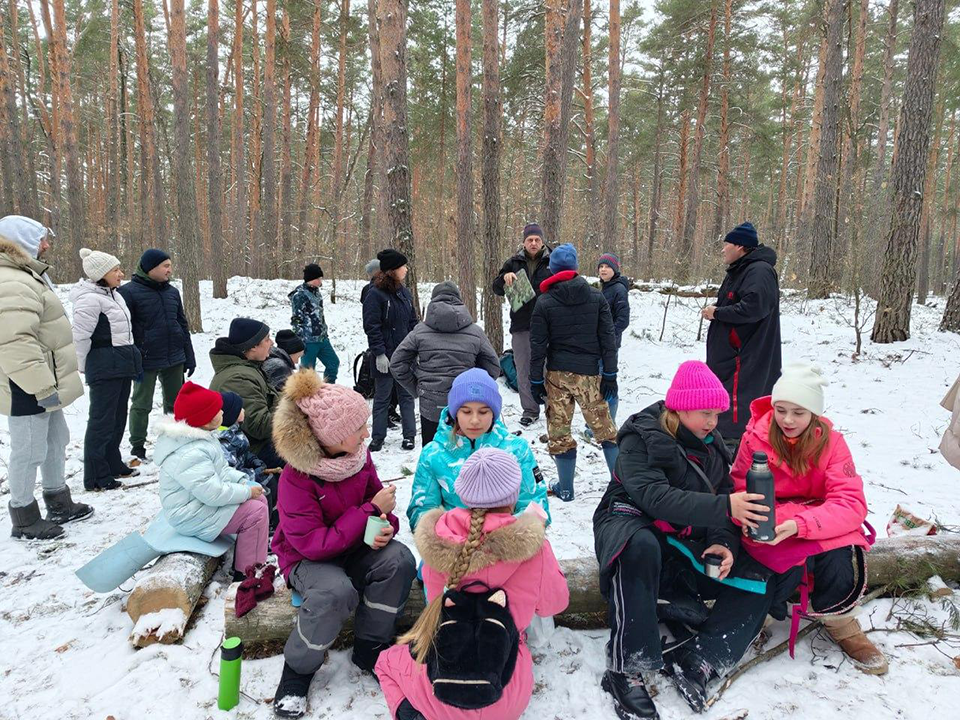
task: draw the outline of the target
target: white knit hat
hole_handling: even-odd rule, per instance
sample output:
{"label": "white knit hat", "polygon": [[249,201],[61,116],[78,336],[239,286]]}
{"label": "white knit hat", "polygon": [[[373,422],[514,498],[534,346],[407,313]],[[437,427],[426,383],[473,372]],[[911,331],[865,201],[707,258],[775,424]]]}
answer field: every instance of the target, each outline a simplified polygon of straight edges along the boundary
{"label": "white knit hat", "polygon": [[82,260],[83,271],[90,280],[94,282],[98,282],[108,273],[121,264],[118,258],[111,254],[86,248],[82,248],[79,253]]}
{"label": "white knit hat", "polygon": [[823,377],[819,368],[803,363],[792,363],[783,368],[781,375],[773,387],[771,401],[774,404],[779,401],[791,402],[819,416],[823,414],[824,408],[824,397],[823,388],[830,383]]}

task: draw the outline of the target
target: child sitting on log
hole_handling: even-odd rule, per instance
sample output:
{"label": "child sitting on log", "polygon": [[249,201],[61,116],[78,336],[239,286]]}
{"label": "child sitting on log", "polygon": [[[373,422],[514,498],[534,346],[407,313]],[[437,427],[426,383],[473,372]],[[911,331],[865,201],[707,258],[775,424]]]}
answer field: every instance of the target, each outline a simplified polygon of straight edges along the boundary
{"label": "child sitting on log", "polygon": [[221,394],[188,381],[181,387],[174,404],[174,416],[164,418],[158,429],[159,436],[156,444],[155,459],[160,466],[159,490],[162,507],[171,526],[181,534],[196,537],[209,542],[221,535],[237,535],[234,563],[234,581],[243,579],[247,571],[253,572],[266,562],[268,538],[268,509],[262,486],[249,482],[246,474],[228,466],[215,431],[220,427],[223,416],[223,398]]}
{"label": "child sitting on log", "polygon": [[433,509],[422,518],[414,537],[424,561],[423,575],[429,603],[412,630],[400,638],[400,644],[381,654],[375,669],[392,717],[402,720],[463,720],[486,718],[517,720],[527,707],[533,690],[533,662],[526,644],[526,630],[535,616],[548,617],[565,610],[569,601],[568,585],[545,535],[544,512],[535,504],[518,516],[513,514],[522,485],[522,471],[513,455],[496,448],[480,448],[464,464],[454,487],[463,506],[447,511]]}
{"label": "child sitting on log", "polygon": [[[306,711],[309,685],[348,618],[355,612],[353,662],[363,671],[372,672],[380,652],[393,642],[396,622],[406,601],[416,572],[415,560],[406,546],[392,539],[400,525],[394,514],[396,487],[383,488],[367,447],[369,408],[361,395],[343,386],[325,383],[313,369],[301,369],[288,379],[272,422],[274,447],[287,464],[280,477],[278,499],[280,521],[271,544],[288,584],[303,597],[298,616],[284,649],[284,667],[273,705],[277,717],[300,718]],[[365,544],[365,531],[373,518],[388,522]]]}
{"label": "child sitting on log", "polygon": [[[801,616],[821,617],[828,633],[861,672],[880,675],[888,671],[887,659],[862,630],[854,614],[866,586],[866,552],[874,541],[874,532],[864,533],[867,508],[862,482],[843,436],[823,414],[825,380],[817,369],[800,363],[785,366],[770,395],[752,401],[751,415],[731,473],[736,490],[744,490],[755,451],[766,453],[775,484],[775,539],[771,542],[757,542],[745,537],[743,547],[752,556],[777,574],[768,582],[769,594],[756,600],[759,610],[782,620],[786,614],[785,601],[800,587],[802,601],[792,609],[791,655]],[[807,612],[808,600],[814,612]]]}
{"label": "child sitting on log", "polygon": [[230,466],[244,473],[250,481],[254,481],[265,488],[265,496],[269,495],[266,485],[270,474],[279,473],[280,469],[269,469],[263,461],[250,450],[249,440],[239,427],[244,418],[243,399],[234,392],[223,392],[223,415],[222,422],[217,434],[224,456]]}

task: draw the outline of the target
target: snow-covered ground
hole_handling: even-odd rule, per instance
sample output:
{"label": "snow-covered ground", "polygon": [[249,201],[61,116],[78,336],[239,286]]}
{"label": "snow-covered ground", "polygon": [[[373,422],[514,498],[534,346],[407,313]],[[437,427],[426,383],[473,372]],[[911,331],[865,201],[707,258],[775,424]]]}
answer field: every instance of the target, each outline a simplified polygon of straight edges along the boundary
{"label": "snow-covered ground", "polygon": [[[178,718],[268,718],[283,658],[244,660],[241,705],[227,714],[216,709],[218,657],[227,577],[217,573],[181,645],[132,649],[128,639],[133,624],[122,608],[132,583],[109,595],[95,595],[84,587],[72,572],[129,531],[140,528],[159,508],[156,484],[103,494],[85,493],[82,484],[82,442],[87,412],[86,397],[65,410],[72,435],[66,469],[74,496],[97,507],[93,518],[68,528],[64,538],[49,545],[8,540],[10,525],[6,511],[0,517],[0,718]],[[897,503],[951,527],[960,525],[959,475],[935,451],[949,416],[937,405],[960,369],[960,336],[935,332],[941,308],[915,307],[912,340],[882,347],[865,341],[863,356],[854,360],[850,303],[838,301],[809,302],[791,295],[782,302],[783,358],[817,362],[829,378],[827,413],[847,437],[865,482],[872,522],[881,535]],[[890,657],[890,673],[884,678],[861,676],[825,637],[801,640],[795,661],[784,655],[762,664],[735,682],[705,718],[803,718],[956,718],[960,695],[957,643],[934,646],[906,632],[882,632],[870,635]],[[671,301],[661,342],[665,297],[655,292],[631,292],[633,320],[624,338],[620,364],[621,419],[662,397],[679,362],[704,356],[703,342],[697,342],[699,300]],[[616,717],[598,683],[604,667],[605,632],[559,629],[536,653],[536,686],[527,717],[599,719]],[[202,284],[204,333],[193,336],[200,367],[192,380],[205,384],[213,376],[206,354],[235,315],[251,316],[267,322],[274,331],[290,326],[287,293],[296,283],[233,278],[228,300],[212,300],[210,283]],[[333,652],[311,687],[310,718],[390,718],[375,681],[354,669],[346,652]],[[600,449],[582,444],[576,503],[554,503],[550,538],[560,558],[592,555],[591,515],[607,481]],[[340,282],[338,303],[325,305],[333,343],[342,361],[340,383],[352,385],[352,360],[365,347],[358,300],[361,284]],[[399,434],[392,434],[376,459],[382,479],[398,479],[398,513],[405,509],[418,452],[401,452]],[[664,720],[688,717],[691,712],[666,679],[657,679],[659,709]],[[878,600],[865,608],[864,625],[893,629],[890,600]],[[543,420],[524,434],[531,442],[549,480],[556,475],[540,436],[546,431]],[[518,429],[519,397],[504,387],[504,417],[509,427]],[[10,454],[6,420],[0,421],[0,477]],[[922,599],[916,607],[942,622],[948,618],[946,609]],[[787,624],[774,625],[768,648],[786,638]],[[158,469],[149,463],[133,482],[155,481]],[[69,285],[59,288],[65,303]]]}

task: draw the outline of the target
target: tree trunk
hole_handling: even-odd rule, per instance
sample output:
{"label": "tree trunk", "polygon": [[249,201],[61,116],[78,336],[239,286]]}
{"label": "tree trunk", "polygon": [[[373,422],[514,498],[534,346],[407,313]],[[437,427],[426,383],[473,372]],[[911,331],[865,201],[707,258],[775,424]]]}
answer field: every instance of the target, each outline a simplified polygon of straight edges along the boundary
{"label": "tree trunk", "polygon": [[276,84],[276,0],[266,0],[266,16],[265,47],[263,79],[263,103],[264,109],[262,130],[263,136],[262,180],[263,205],[261,219],[260,241],[263,247],[262,256],[265,260],[262,271],[272,273],[276,272],[278,262],[277,251],[278,218],[277,209],[276,129],[277,117]]}
{"label": "tree trunk", "polygon": [[[319,62],[322,0],[314,0],[314,8],[311,41],[310,70],[310,92],[308,106],[308,123],[300,188],[300,199],[298,225],[299,245],[298,252],[303,254],[309,236],[308,225],[308,210],[311,200],[313,188],[313,164],[317,151],[318,139],[319,73]],[[372,90],[375,98],[378,92],[375,81]]]}
{"label": "tree trunk", "polygon": [[24,163],[25,155],[22,140],[19,113],[16,103],[15,76],[10,70],[5,43],[5,16],[2,5],[0,5],[0,96],[0,137],[3,166],[3,184],[5,191],[5,198],[2,211],[6,214],[34,215],[29,194],[29,180]]}
{"label": "tree trunk", "polygon": [[567,0],[566,12],[561,45],[561,90],[559,147],[561,147],[559,173],[560,183],[557,203],[558,213],[557,242],[561,242],[562,232],[562,214],[566,184],[570,124],[573,94],[576,82],[577,58],[581,43],[582,0]]}
{"label": "tree trunk", "polygon": [[[364,180],[363,205],[361,216],[360,240],[364,258],[372,258],[375,254],[375,249],[381,245],[380,234],[375,232],[375,228],[383,226],[383,217],[379,210],[382,205],[374,200],[374,187],[382,187],[382,156],[383,152],[382,123],[382,83],[380,61],[380,43],[376,12],[377,0],[367,0],[368,16],[368,31],[371,60],[371,123],[366,172]],[[373,214],[377,215],[377,223],[373,224]]]}
{"label": "tree trunk", "polygon": [[842,73],[844,10],[845,0],[828,0],[826,11],[826,41],[827,45],[823,81],[823,107],[816,179],[811,239],[810,276],[807,296],[814,299],[827,297],[835,288],[833,266],[838,251],[836,233],[836,201],[839,163],[838,148],[838,130],[842,97]]}
{"label": "tree trunk", "polygon": [[502,300],[492,292],[487,283],[497,275],[501,253],[500,230],[500,199],[501,127],[501,107],[499,71],[498,22],[499,0],[483,0],[482,8],[483,22],[483,113],[482,174],[484,271],[483,313],[484,331],[499,356],[503,350]]}
{"label": "tree trunk", "polygon": [[944,112],[944,103],[942,99],[937,110],[937,127],[929,151],[923,187],[923,206],[921,211],[920,238],[921,245],[917,284],[917,304],[926,304],[929,290],[932,231],[934,208],[936,200],[936,180],[939,161]]}
{"label": "tree trunk", "polygon": [[330,242],[331,240],[334,291],[331,295],[331,302],[336,302],[335,288],[337,279],[342,273],[342,261],[345,254],[345,248],[341,248],[342,194],[344,183],[344,111],[346,96],[346,68],[347,34],[350,6],[349,0],[340,0],[338,64],[333,163],[331,183],[332,207],[330,226]]}
{"label": "tree trunk", "polygon": [[680,245],[678,253],[679,262],[676,279],[680,282],[688,282],[692,268],[700,200],[700,169],[706,122],[718,10],[718,0],[712,0],[703,73],[695,132],[693,154],[688,185],[688,198],[680,232]]}
{"label": "tree trunk", "polygon": [[562,38],[563,0],[546,0],[546,12],[544,24],[545,38],[545,75],[542,159],[541,206],[540,222],[545,235],[544,240],[552,245],[558,242],[560,223],[560,195],[563,182],[561,157],[565,150],[561,145],[561,82],[562,66],[561,43]]}
{"label": "tree trunk", "polygon": [[289,269],[287,264],[293,262],[292,231],[292,215],[295,207],[292,189],[292,158],[291,154],[292,132],[292,107],[291,48],[290,44],[291,30],[289,13],[286,5],[282,12],[281,35],[285,48],[281,66],[282,82],[281,162],[279,207],[280,219],[280,259],[277,270],[279,276],[284,277],[284,270]]}
{"label": "tree trunk", "polygon": [[[206,109],[209,235],[211,246],[215,243],[220,243],[223,235],[221,168],[220,150],[221,134],[219,116],[218,54],[219,50],[219,0],[208,0],[207,52],[206,57]],[[226,298],[229,273],[228,263],[222,258],[212,259],[213,291],[213,298]]]}
{"label": "tree trunk", "polygon": [[609,7],[608,85],[608,133],[606,173],[604,188],[604,209],[603,240],[605,244],[616,244],[618,239],[617,227],[619,196],[618,178],[619,173],[620,93],[621,85],[620,52],[621,21],[619,0],[610,0]]}
{"label": "tree trunk", "polygon": [[249,193],[249,218],[251,242],[241,245],[250,247],[250,274],[254,277],[264,277],[265,264],[264,259],[267,249],[262,241],[261,222],[263,167],[263,120],[262,90],[260,74],[260,60],[257,0],[251,0],[251,46],[252,94],[250,145],[250,159],[251,179]]}
{"label": "tree trunk", "polygon": [[406,282],[413,296],[416,314],[420,317],[415,246],[413,231],[413,218],[407,113],[406,31],[408,0],[378,0],[378,19],[380,23],[380,56],[383,85],[383,121],[389,228],[391,243],[409,259],[409,271]]}
{"label": "tree trunk", "polygon": [[[809,251],[814,211],[812,202],[814,187],[814,182],[820,150],[824,96],[824,78],[826,67],[827,41],[826,34],[822,33],[817,63],[818,69],[815,81],[814,103],[811,121],[810,137],[807,146],[807,154],[803,176],[803,183],[800,206],[797,211],[799,216],[797,256],[802,261]],[[808,268],[810,263],[806,262],[804,270]],[[802,263],[798,262],[798,269]]]}
{"label": "tree trunk", "polygon": [[587,183],[587,228],[586,239],[588,247],[600,252],[600,224],[598,218],[600,195],[600,179],[597,171],[594,96],[592,82],[592,15],[591,0],[583,0],[583,84],[585,152]]}
{"label": "tree trunk", "polygon": [[117,246],[119,235],[119,209],[120,197],[119,180],[121,165],[118,104],[119,84],[119,53],[120,21],[119,0],[111,0],[111,25],[109,59],[108,65],[109,87],[106,116],[107,128],[107,146],[108,160],[106,229],[108,238],[113,246]]}
{"label": "tree trunk", "polygon": [[472,57],[471,38],[472,24],[470,0],[456,0],[455,7],[456,41],[456,70],[457,140],[457,259],[459,284],[465,305],[472,316],[476,318],[476,283],[474,267],[475,231],[473,202],[474,190],[472,163],[472,100],[471,96],[472,74]]}
{"label": "tree trunk", "polygon": [[664,92],[665,75],[664,60],[662,57],[658,66],[657,115],[657,123],[651,193],[646,259],[648,268],[648,276],[652,277],[655,241],[660,212],[662,180],[662,150],[664,126],[664,107],[665,103]]}
{"label": "tree trunk", "polygon": [[924,199],[919,191],[924,185],[930,140],[930,126],[945,12],[944,0],[917,0],[914,7],[914,28],[910,49],[900,117],[896,155],[892,171],[894,193],[892,222],[883,264],[881,289],[872,337],[873,342],[884,343],[905,340],[910,336],[911,301],[916,279],[921,210]]}
{"label": "tree trunk", "polygon": [[[680,116],[681,129],[679,141],[679,159],[678,172],[677,203],[673,229],[675,241],[681,237],[683,230],[686,189],[688,174],[688,145],[690,125],[689,111],[685,109]],[[675,280],[679,278],[683,263],[678,255],[675,260],[672,276]]]}
{"label": "tree trunk", "polygon": [[189,93],[186,59],[186,34],[184,10],[184,0],[171,0],[171,16],[169,42],[172,75],[171,80],[174,104],[174,160],[173,177],[175,182],[178,218],[179,242],[178,266],[182,269],[184,310],[192,332],[203,333],[199,288],[201,257],[201,240],[198,229],[196,199],[190,152],[191,147]]}
{"label": "tree trunk", "polygon": [[946,243],[948,218],[951,214],[950,205],[951,200],[954,196],[952,190],[952,177],[955,154],[954,141],[956,134],[956,113],[951,115],[951,124],[949,136],[947,140],[947,155],[945,173],[943,200],[940,210],[940,228],[938,236],[938,250],[934,265],[934,294],[943,295],[946,289],[949,250]]}
{"label": "tree trunk", "polygon": [[[786,92],[786,82],[783,83],[782,94],[783,104],[781,124],[782,140],[782,153],[775,219],[771,234],[779,248],[783,250],[786,240],[787,196],[787,188],[794,132],[794,128],[797,124],[797,111],[800,94],[804,44],[802,40],[797,50],[797,63],[793,94],[789,112],[789,125],[787,119]],[[786,54],[783,63],[788,66]],[[784,27],[785,43],[787,31]]]}

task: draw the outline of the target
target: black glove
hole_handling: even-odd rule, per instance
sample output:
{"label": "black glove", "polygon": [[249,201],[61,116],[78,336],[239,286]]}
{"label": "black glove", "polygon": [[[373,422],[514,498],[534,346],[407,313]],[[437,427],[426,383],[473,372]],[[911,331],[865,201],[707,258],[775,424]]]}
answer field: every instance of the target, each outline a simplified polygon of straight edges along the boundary
{"label": "black glove", "polygon": [[185,373],[188,378],[192,377],[196,369],[196,366],[191,366],[186,368],[185,369]]}
{"label": "black glove", "polygon": [[609,400],[617,396],[618,392],[617,375],[616,373],[603,373],[600,385],[600,390],[605,400]]}
{"label": "black glove", "polygon": [[544,382],[542,381],[531,381],[531,393],[535,402],[539,405],[542,405],[546,403],[547,393]]}

